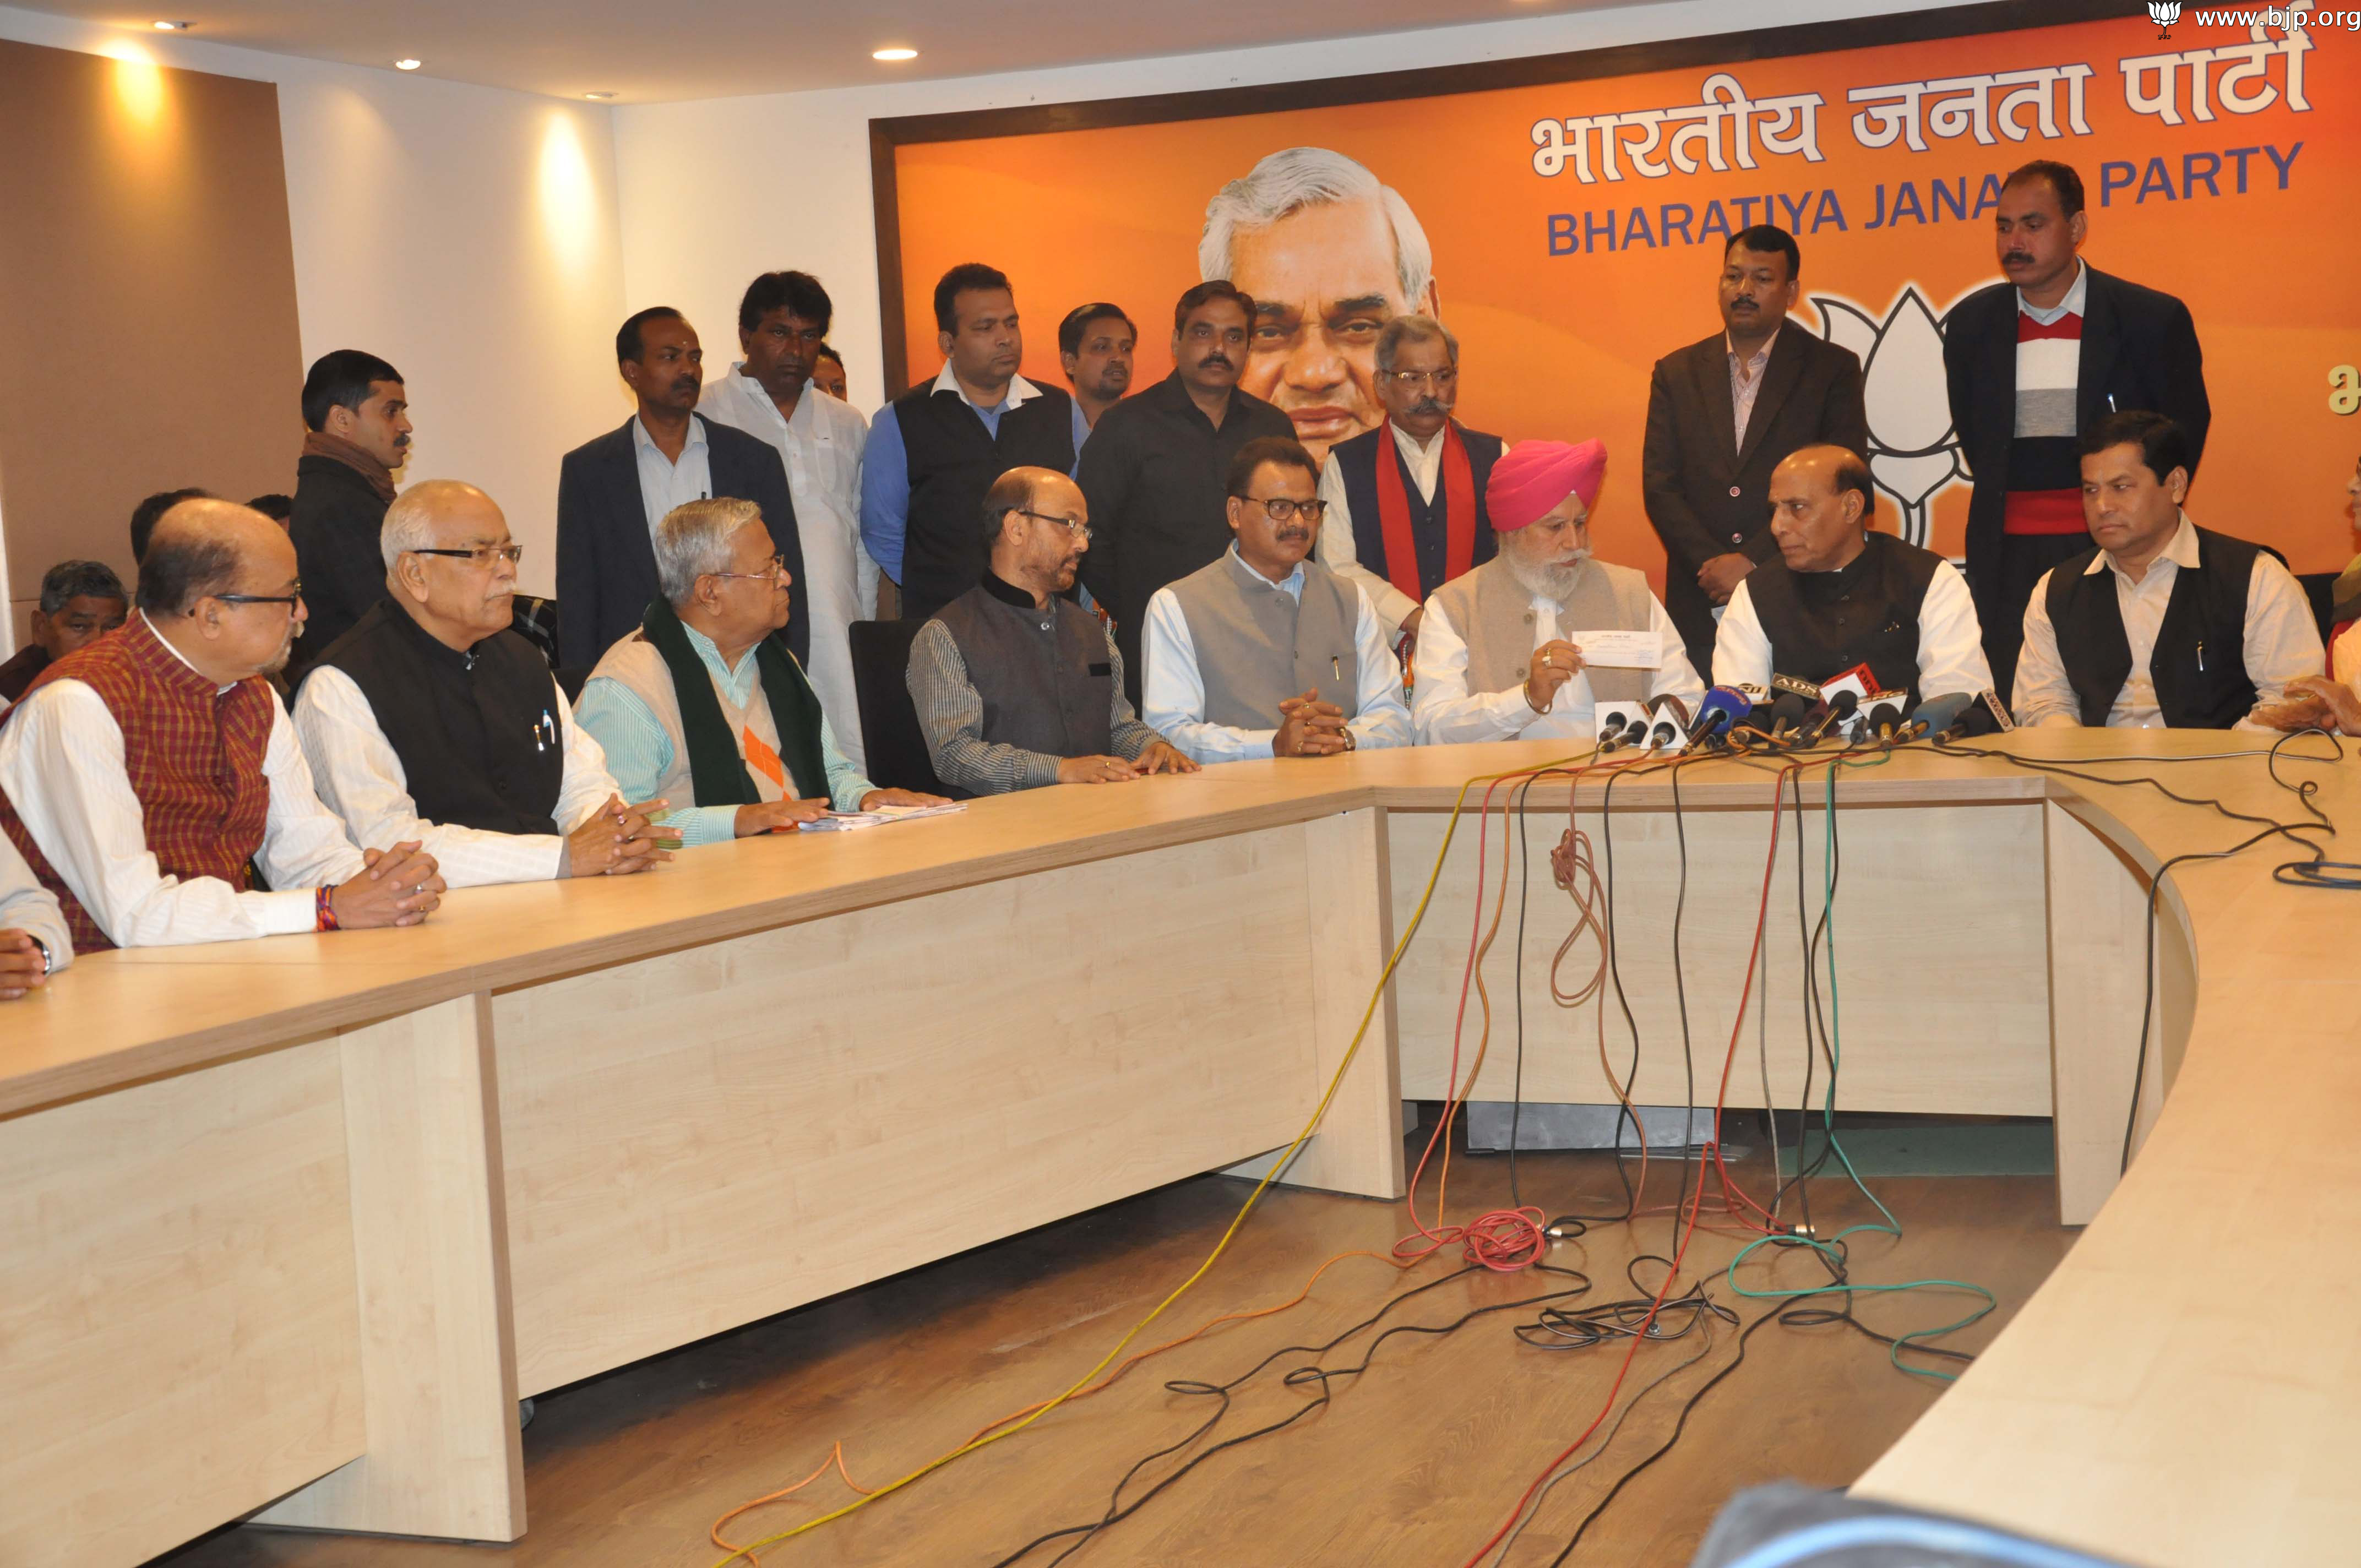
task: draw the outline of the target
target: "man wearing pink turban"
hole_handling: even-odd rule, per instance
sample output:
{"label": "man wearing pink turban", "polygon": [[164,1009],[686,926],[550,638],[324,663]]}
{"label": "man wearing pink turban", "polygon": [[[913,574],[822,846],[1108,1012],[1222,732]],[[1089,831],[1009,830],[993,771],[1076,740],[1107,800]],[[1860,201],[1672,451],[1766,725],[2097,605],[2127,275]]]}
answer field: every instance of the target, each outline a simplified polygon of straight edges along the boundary
{"label": "man wearing pink turban", "polygon": [[[1439,587],[1426,601],[1418,639],[1412,718],[1420,743],[1473,742],[1521,739],[1587,740],[1594,734],[1596,704],[1671,695],[1694,710],[1705,688],[1687,656],[1678,630],[1640,571],[1598,561],[1591,555],[1588,520],[1605,477],[1606,448],[1596,439],[1577,444],[1535,440],[1510,447],[1490,470],[1486,502],[1499,549],[1495,558]],[[1653,646],[1607,649],[1599,634],[1611,631],[1653,637]]]}

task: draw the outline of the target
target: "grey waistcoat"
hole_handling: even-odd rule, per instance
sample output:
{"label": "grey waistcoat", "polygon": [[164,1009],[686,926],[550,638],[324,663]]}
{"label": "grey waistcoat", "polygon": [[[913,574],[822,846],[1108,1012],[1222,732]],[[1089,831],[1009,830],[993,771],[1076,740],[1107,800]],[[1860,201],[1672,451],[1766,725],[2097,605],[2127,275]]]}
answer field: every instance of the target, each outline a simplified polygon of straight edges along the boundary
{"label": "grey waistcoat", "polygon": [[[1468,648],[1467,689],[1472,696],[1523,685],[1535,645],[1532,591],[1517,580],[1505,554],[1444,585],[1433,597]],[[1570,640],[1581,630],[1649,630],[1653,624],[1653,596],[1642,573],[1593,559],[1584,563],[1573,593],[1558,605],[1559,637]],[[1602,666],[1585,668],[1594,697],[1598,702],[1642,701],[1649,695],[1653,671]]]}
{"label": "grey waistcoat", "polygon": [[1314,562],[1305,560],[1301,601],[1266,581],[1231,552],[1170,586],[1187,623],[1205,695],[1204,722],[1235,729],[1268,729],[1280,724],[1279,701],[1314,689],[1321,699],[1336,704],[1348,720],[1357,715],[1357,655],[1354,638],[1361,602],[1358,588]]}
{"label": "grey waistcoat", "polygon": [[936,614],[957,643],[970,680],[983,701],[982,740],[1067,758],[1110,753],[1114,685],[1111,658],[1104,630],[1095,616],[1066,599],[1053,597],[1048,609],[1017,609],[980,586],[961,596]]}

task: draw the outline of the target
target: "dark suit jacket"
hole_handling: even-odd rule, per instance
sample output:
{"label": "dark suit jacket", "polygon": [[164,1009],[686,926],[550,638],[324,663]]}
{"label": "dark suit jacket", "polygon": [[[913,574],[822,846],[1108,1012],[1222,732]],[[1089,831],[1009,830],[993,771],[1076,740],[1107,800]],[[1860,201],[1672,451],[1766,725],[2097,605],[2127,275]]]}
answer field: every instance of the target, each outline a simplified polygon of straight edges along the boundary
{"label": "dark suit jacket", "polygon": [[358,471],[335,458],[313,453],[300,457],[288,531],[297,554],[308,617],[304,630],[292,648],[287,677],[291,691],[327,647],[386,595],[386,574],[379,538],[389,504]]}
{"label": "dark suit jacket", "polygon": [[[2077,429],[2087,429],[2112,409],[2157,411],[2182,424],[2201,455],[2212,416],[2202,368],[2202,353],[2190,311],[2179,299],[2089,268],[2080,349]],[[2014,434],[2018,305],[2015,285],[2001,281],[1978,291],[1957,304],[1944,319],[1944,355],[1950,410],[1963,455],[1974,479],[1966,537],[1969,576],[1984,625],[1996,624],[1984,604],[1995,587],[1994,562],[2002,536],[2009,449]],[[2012,625],[2024,613],[2022,603],[2004,617]]]}
{"label": "dark suit jacket", "polygon": [[1697,659],[1701,646],[1708,669],[1713,636],[1710,600],[1696,582],[1696,574],[1711,556],[1736,552],[1760,563],[1777,552],[1769,529],[1768,482],[1775,466],[1801,446],[1828,442],[1868,455],[1861,363],[1852,352],[1817,336],[1791,317],[1777,333],[1741,449],[1734,441],[1726,335],[1720,333],[1664,356],[1653,368],[1642,465],[1643,505],[1667,553],[1665,606]]}
{"label": "dark suit jacket", "polygon": [[[641,492],[630,420],[624,425],[566,454],[562,462],[557,501],[557,590],[561,667],[588,670],[609,646],[639,627],[659,587],[652,540]],[[798,661],[809,661],[809,620],[805,609],[803,557],[785,472],[777,450],[763,440],[713,419],[700,417],[708,443],[713,496],[756,502],[793,579],[794,609],[784,633]]]}

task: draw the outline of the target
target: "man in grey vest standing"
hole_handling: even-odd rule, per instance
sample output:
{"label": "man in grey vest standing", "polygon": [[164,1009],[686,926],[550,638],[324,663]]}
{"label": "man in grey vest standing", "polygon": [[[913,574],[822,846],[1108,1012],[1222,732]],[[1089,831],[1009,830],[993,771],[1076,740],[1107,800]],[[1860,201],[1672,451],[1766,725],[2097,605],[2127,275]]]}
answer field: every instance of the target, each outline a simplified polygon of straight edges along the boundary
{"label": "man in grey vest standing", "polygon": [[1325,506],[1316,496],[1318,467],[1304,446],[1289,437],[1266,437],[1241,445],[1227,467],[1226,512],[1234,543],[1218,560],[1158,591],[1149,601],[1145,626],[1144,711],[1149,723],[1200,763],[1278,756],[1322,756],[1368,747],[1408,746],[1412,739],[1399,664],[1386,646],[1378,616],[1358,587],[1310,559]]}
{"label": "man in grey vest standing", "polygon": [[[1521,739],[1590,739],[1598,703],[1672,696],[1693,713],[1705,689],[1687,656],[1680,631],[1640,571],[1595,560],[1590,552],[1589,509],[1601,486],[1607,455],[1603,442],[1529,441],[1510,448],[1490,469],[1486,507],[1499,543],[1496,556],[1437,589],[1425,602],[1414,696],[1416,733],[1421,743],[1462,743]],[[1640,633],[1609,641],[1604,632]]]}
{"label": "man in grey vest standing", "polygon": [[1024,466],[1002,475],[986,492],[978,528],[989,542],[990,564],[982,583],[946,605],[921,629],[913,643],[906,680],[937,775],[947,786],[974,794],[1002,793],[1049,784],[1120,782],[1153,773],[1195,772],[1197,766],[1137,718],[1124,692],[1122,658],[1104,621],[1067,598],[1091,539],[1087,505],[1078,484],[1054,470]]}

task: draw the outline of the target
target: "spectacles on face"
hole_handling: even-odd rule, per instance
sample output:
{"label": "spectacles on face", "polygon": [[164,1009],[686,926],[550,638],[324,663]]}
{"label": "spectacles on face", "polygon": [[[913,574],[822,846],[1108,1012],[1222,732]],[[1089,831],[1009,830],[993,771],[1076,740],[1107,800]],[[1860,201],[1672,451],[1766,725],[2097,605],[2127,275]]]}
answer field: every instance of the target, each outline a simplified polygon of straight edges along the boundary
{"label": "spectacles on face", "polygon": [[763,580],[776,582],[786,575],[786,565],[783,555],[774,554],[764,569],[751,573],[719,572],[708,575],[723,579]]}
{"label": "spectacles on face", "polygon": [[1316,526],[1323,519],[1328,503],[1321,499],[1298,500],[1290,498],[1241,498],[1260,507],[1273,521],[1284,523],[1299,518]]}
{"label": "spectacles on face", "polygon": [[498,558],[503,558],[512,565],[520,562],[525,547],[520,543],[478,545],[466,548],[419,548],[412,550],[410,554],[463,559],[478,567],[489,566]]}
{"label": "spectacles on face", "polygon": [[1393,385],[1406,389],[1427,387],[1438,391],[1447,390],[1455,386],[1458,375],[1455,367],[1438,370],[1398,370],[1383,372],[1384,378]]}
{"label": "spectacles on face", "polygon": [[1087,543],[1092,537],[1092,529],[1079,518],[1064,515],[1043,514],[1020,508],[1016,510],[1018,515],[1062,527],[1075,538]]}
{"label": "spectacles on face", "polygon": [[[207,596],[220,602],[234,605],[272,605],[284,607],[291,615],[302,598],[300,580],[290,594],[281,596],[267,596],[228,593]],[[192,609],[188,613],[192,615],[196,612]]]}

